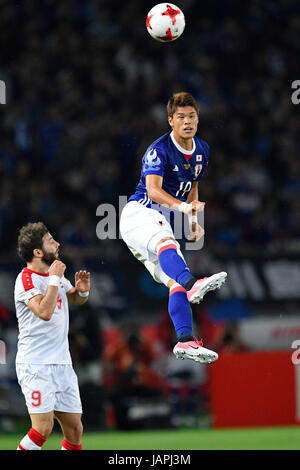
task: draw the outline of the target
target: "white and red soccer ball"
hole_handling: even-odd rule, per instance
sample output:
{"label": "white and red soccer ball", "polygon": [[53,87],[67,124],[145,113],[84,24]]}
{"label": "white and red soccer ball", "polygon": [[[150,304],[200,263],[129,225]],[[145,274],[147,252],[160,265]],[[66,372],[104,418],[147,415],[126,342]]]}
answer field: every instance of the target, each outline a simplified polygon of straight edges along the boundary
{"label": "white and red soccer ball", "polygon": [[146,26],[149,33],[152,37],[158,41],[163,42],[170,42],[175,40],[180,37],[184,30],[185,26],[185,18],[183,12],[176,5],[169,3],[160,3],[153,7],[149,12],[146,19]]}

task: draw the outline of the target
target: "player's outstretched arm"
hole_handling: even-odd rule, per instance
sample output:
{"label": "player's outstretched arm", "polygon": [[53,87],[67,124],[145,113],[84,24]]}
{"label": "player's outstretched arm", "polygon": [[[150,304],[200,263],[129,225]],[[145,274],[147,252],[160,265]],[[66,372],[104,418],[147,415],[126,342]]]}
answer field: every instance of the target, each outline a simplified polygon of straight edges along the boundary
{"label": "player's outstretched arm", "polygon": [[186,203],[179,200],[172,196],[164,190],[162,189],[163,179],[160,175],[156,175],[146,175],[146,185],[147,191],[149,198],[156,202],[156,203],[161,204],[171,209],[178,210],[186,214],[192,213],[192,210],[196,210],[196,212],[203,210],[205,203],[198,201],[198,195],[196,200],[194,200],[189,203]]}
{"label": "player's outstretched arm", "polygon": [[178,210],[179,204],[180,206],[181,201],[175,198],[162,189],[163,180],[163,176],[152,174],[154,175],[146,175],[146,185],[147,191],[149,198],[157,203],[173,209]]}
{"label": "player's outstretched arm", "polygon": [[75,273],[75,286],[67,292],[67,296],[70,303],[74,305],[80,306],[87,302],[89,297],[90,285],[90,273],[85,270],[81,270]]}

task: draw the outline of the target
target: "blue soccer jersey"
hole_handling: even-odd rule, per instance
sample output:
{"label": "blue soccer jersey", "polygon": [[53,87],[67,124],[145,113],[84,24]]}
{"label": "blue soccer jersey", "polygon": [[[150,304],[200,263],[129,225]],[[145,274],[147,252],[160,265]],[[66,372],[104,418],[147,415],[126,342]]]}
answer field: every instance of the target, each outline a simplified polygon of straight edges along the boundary
{"label": "blue soccer jersey", "polygon": [[197,137],[193,137],[193,148],[190,152],[184,149],[176,142],[172,131],[162,136],[150,145],[143,156],[142,164],[141,177],[136,189],[135,194],[130,197],[128,202],[134,200],[147,207],[151,207],[153,203],[147,193],[145,177],[151,174],[159,175],[163,177],[163,181],[162,188],[169,194],[181,201],[185,202],[194,182],[201,179],[208,163],[209,155],[209,145],[204,141]]}

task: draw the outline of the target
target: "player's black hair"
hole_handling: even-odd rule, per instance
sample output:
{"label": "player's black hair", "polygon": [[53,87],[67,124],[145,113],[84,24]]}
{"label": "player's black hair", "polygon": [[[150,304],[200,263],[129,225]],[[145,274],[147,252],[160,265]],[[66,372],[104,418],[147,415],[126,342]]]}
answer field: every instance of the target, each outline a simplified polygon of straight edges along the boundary
{"label": "player's black hair", "polygon": [[193,96],[190,93],[186,92],[177,92],[179,93],[174,93],[167,103],[167,112],[169,117],[173,117],[173,115],[178,107],[182,107],[189,106],[194,107],[198,115],[200,110],[199,106],[197,102]]}
{"label": "player's black hair", "polygon": [[19,232],[18,241],[17,247],[19,256],[27,262],[32,261],[34,249],[42,249],[43,245],[43,238],[49,231],[43,222],[37,222],[35,223],[29,223],[21,228]]}

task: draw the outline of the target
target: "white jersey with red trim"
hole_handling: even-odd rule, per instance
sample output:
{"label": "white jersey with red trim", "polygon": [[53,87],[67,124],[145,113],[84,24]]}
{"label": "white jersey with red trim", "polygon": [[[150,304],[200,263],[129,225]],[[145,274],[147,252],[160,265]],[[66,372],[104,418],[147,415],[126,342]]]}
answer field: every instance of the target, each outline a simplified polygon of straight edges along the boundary
{"label": "white jersey with red trim", "polygon": [[25,267],[16,279],[14,297],[19,330],[18,343],[18,349],[16,357],[16,363],[45,364],[72,364],[69,348],[68,338],[69,322],[69,314],[68,301],[66,293],[74,286],[63,276],[58,289],[57,303],[53,315],[49,321],[42,320],[29,309],[28,303],[31,298],[40,294],[45,296],[48,288],[49,274],[38,273]]}

